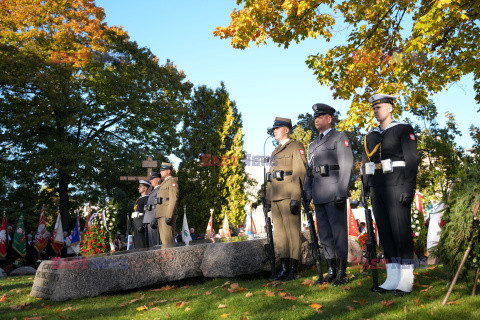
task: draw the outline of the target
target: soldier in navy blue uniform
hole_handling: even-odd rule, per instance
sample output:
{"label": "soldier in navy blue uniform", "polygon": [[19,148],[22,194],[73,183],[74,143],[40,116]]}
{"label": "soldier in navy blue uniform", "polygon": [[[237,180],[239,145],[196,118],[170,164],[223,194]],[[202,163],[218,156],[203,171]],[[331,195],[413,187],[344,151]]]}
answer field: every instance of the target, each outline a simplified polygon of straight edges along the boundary
{"label": "soldier in navy blue uniform", "polygon": [[160,173],[156,172],[151,173],[150,181],[153,189],[148,196],[147,203],[145,207],[145,212],[143,220],[144,227],[147,234],[148,241],[147,246],[152,247],[160,244],[160,239],[158,230],[158,223],[155,217],[155,209],[157,201],[156,199],[158,191],[159,186],[161,181],[161,177]]}
{"label": "soldier in navy blue uniform", "polygon": [[419,159],[416,137],[412,126],[408,124],[402,124],[393,120],[392,114],[395,97],[390,95],[382,94],[376,94],[368,99],[372,105],[375,117],[379,123],[378,127],[366,135],[364,142],[364,150],[362,158],[362,182],[368,186],[371,197],[373,211],[378,229],[380,240],[384,250],[385,257],[388,261],[386,281],[378,287],[378,292],[393,291],[396,296],[411,292],[414,280],[413,249],[413,241],[411,227],[411,206],[414,196]]}
{"label": "soldier in navy blue uniform", "polygon": [[315,206],[317,229],[322,248],[328,267],[328,273],[323,281],[331,283],[335,286],[347,283],[348,279],[346,272],[348,252],[348,233],[346,199],[350,196],[348,188],[352,173],[353,161],[353,156],[348,138],[346,134],[331,128],[332,118],[336,110],[327,104],[318,103],[313,106],[316,127],[320,134],[309,146],[307,160],[307,175],[304,188],[308,203],[313,199]]}
{"label": "soldier in navy blue uniform", "polygon": [[145,235],[145,231],[143,223],[143,219],[145,211],[145,206],[147,205],[148,197],[148,191],[151,186],[150,182],[144,180],[140,180],[138,190],[141,195],[134,205],[134,211],[131,215],[133,223],[134,243],[134,248],[137,249],[146,248],[147,246]]}

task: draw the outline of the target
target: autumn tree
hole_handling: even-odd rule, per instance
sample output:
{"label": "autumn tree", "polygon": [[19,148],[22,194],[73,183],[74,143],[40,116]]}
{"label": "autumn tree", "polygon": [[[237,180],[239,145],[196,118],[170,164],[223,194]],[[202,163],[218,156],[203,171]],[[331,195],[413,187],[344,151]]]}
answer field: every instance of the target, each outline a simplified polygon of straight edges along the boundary
{"label": "autumn tree", "polygon": [[419,123],[415,125],[418,133],[418,147],[420,159],[417,181],[417,188],[426,195],[429,200],[438,201],[445,197],[453,182],[457,179],[464,164],[464,149],[456,144],[455,139],[457,136],[461,135],[454,117],[452,113],[446,113],[447,121],[445,127],[441,127],[437,121],[438,113],[435,105],[431,100],[427,103],[419,106],[413,113],[417,118]]}
{"label": "autumn tree", "polygon": [[54,188],[59,196],[59,206],[65,231],[67,227],[67,217],[71,207],[71,196],[96,191],[104,196],[111,192],[113,185],[118,185],[118,177],[140,168],[140,159],[148,155],[158,154],[169,155],[178,144],[176,128],[184,105],[190,94],[191,84],[185,80],[185,75],[171,62],[161,65],[149,49],[140,47],[120,28],[108,26],[104,21],[104,10],[96,6],[93,0],[58,1],[54,0],[7,0],[0,2],[0,152],[11,167],[14,177],[22,176]]}
{"label": "autumn tree", "polygon": [[214,209],[214,224],[217,231],[222,222],[227,209],[230,223],[235,224],[242,223],[244,216],[244,207],[246,203],[245,186],[246,178],[244,164],[242,160],[244,156],[241,114],[238,111],[235,102],[230,100],[229,95],[223,83],[215,90],[202,86],[197,87],[194,91],[188,110],[184,115],[183,128],[181,132],[181,147],[177,154],[182,161],[179,167],[180,203],[187,205],[188,224],[197,228],[206,228],[210,213],[210,209]]}
{"label": "autumn tree", "polygon": [[320,84],[331,88],[335,99],[353,100],[346,119],[340,123],[340,129],[355,126],[366,127],[373,126],[374,121],[367,98],[375,92],[385,92],[401,96],[402,105],[393,111],[397,115],[426,103],[430,95],[444,90],[467,74],[472,74],[476,93],[476,100],[480,103],[480,68],[478,63],[480,34],[480,2],[459,0],[412,1],[373,1],[353,0],[343,1],[321,0],[237,0],[238,9],[232,11],[230,24],[225,27],[217,27],[214,33],[218,37],[231,39],[231,45],[235,48],[245,49],[252,44],[261,45],[270,41],[287,49],[291,43],[299,43],[307,38],[322,38],[329,42],[340,29],[348,30],[344,44],[335,46],[324,53],[312,53],[305,62],[312,69]]}

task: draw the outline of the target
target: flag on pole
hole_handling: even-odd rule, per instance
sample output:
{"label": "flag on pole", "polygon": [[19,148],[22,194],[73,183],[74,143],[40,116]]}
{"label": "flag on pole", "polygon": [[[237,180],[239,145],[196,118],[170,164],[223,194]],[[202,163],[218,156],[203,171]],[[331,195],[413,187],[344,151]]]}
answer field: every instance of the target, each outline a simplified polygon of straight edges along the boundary
{"label": "flag on pole", "polygon": [[52,247],[57,256],[61,253],[60,252],[64,245],[63,232],[63,230],[60,213],[58,213],[57,218],[57,219],[51,240]]}
{"label": "flag on pole", "polygon": [[24,226],[23,213],[21,213],[16,226],[15,228],[15,232],[13,242],[13,248],[21,257],[25,256],[26,252],[26,239]]}
{"label": "flag on pole", "polygon": [[348,198],[347,201],[348,222],[348,236],[357,239],[360,235],[359,229],[354,215],[351,206],[350,198]]}
{"label": "flag on pole", "polygon": [[231,236],[227,214],[227,211],[225,211],[224,219],[223,224],[223,235],[222,237],[230,238]]}
{"label": "flag on pole", "polygon": [[208,223],[206,231],[206,239],[210,239],[214,237],[213,230],[213,209],[210,209],[210,211],[211,215],[209,220]]}
{"label": "flag on pole", "polygon": [[250,210],[247,217],[246,226],[247,224],[246,230],[246,234],[248,235],[252,235],[254,234],[253,227],[252,210],[252,206],[250,206]]}
{"label": "flag on pole", "polygon": [[415,209],[419,211],[423,214],[423,196],[420,192],[416,192],[415,197]]}
{"label": "flag on pole", "polygon": [[192,241],[192,240],[189,229],[186,216],[186,206],[184,206],[184,215],[182,229],[182,241],[188,246],[190,241]]}
{"label": "flag on pole", "polygon": [[71,248],[75,253],[77,256],[80,252],[80,244],[79,225],[80,223],[78,214],[77,213],[77,218],[75,226],[73,230],[73,233],[71,237],[71,241],[70,246]]}
{"label": "flag on pole", "polygon": [[4,211],[3,217],[2,224],[0,228],[0,256],[3,260],[6,257],[7,253],[7,221],[6,216]]}
{"label": "flag on pole", "polygon": [[46,223],[45,222],[44,207],[42,206],[41,214],[40,215],[39,219],[39,223],[35,237],[35,245],[34,245],[38,253],[42,252],[45,248],[47,246],[47,242],[48,240],[46,235],[47,235]]}

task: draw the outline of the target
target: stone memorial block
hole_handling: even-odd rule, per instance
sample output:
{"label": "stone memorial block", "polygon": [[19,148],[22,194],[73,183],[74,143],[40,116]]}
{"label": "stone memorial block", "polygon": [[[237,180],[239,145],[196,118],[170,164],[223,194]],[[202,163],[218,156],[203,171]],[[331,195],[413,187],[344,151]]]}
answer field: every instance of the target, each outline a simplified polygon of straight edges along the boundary
{"label": "stone memorial block", "polygon": [[30,296],[59,301],[78,298],[98,296],[103,293],[123,291],[182,279],[201,276],[202,274],[200,267],[206,247],[205,243],[197,245],[167,248],[159,250],[141,250],[110,255],[84,257],[77,259],[73,258],[48,261],[43,261],[37,271]]}

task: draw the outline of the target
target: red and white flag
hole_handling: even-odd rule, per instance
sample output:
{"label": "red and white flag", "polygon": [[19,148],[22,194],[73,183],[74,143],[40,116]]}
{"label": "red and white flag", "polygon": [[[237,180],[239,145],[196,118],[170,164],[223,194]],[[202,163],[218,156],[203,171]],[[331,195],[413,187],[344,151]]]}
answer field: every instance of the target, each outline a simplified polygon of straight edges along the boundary
{"label": "red and white flag", "polygon": [[227,214],[227,212],[225,212],[225,214],[223,224],[223,233],[222,237],[230,238],[231,236]]}
{"label": "red and white flag", "polygon": [[58,213],[57,219],[51,240],[51,244],[57,256],[61,253],[60,252],[64,245],[63,230],[60,213]]}
{"label": "red and white flag", "polygon": [[0,256],[3,260],[6,257],[7,253],[7,221],[5,213],[4,212],[2,224],[0,228]]}
{"label": "red and white flag", "polygon": [[36,249],[39,253],[43,251],[45,248],[47,244],[48,239],[47,238],[47,232],[44,213],[44,207],[42,207],[41,214],[40,213],[39,223],[35,237],[35,245],[34,245]]}
{"label": "red and white flag", "polygon": [[351,207],[350,198],[348,198],[347,201],[348,222],[348,236],[357,239],[360,235],[359,229],[354,215]]}
{"label": "red and white flag", "polygon": [[423,211],[423,196],[420,192],[416,192],[415,197],[415,209],[421,212],[421,213],[425,213]]}
{"label": "red and white flag", "polygon": [[209,239],[214,237],[213,230],[213,209],[210,210],[211,214],[210,219],[209,219],[206,231],[206,239]]}

